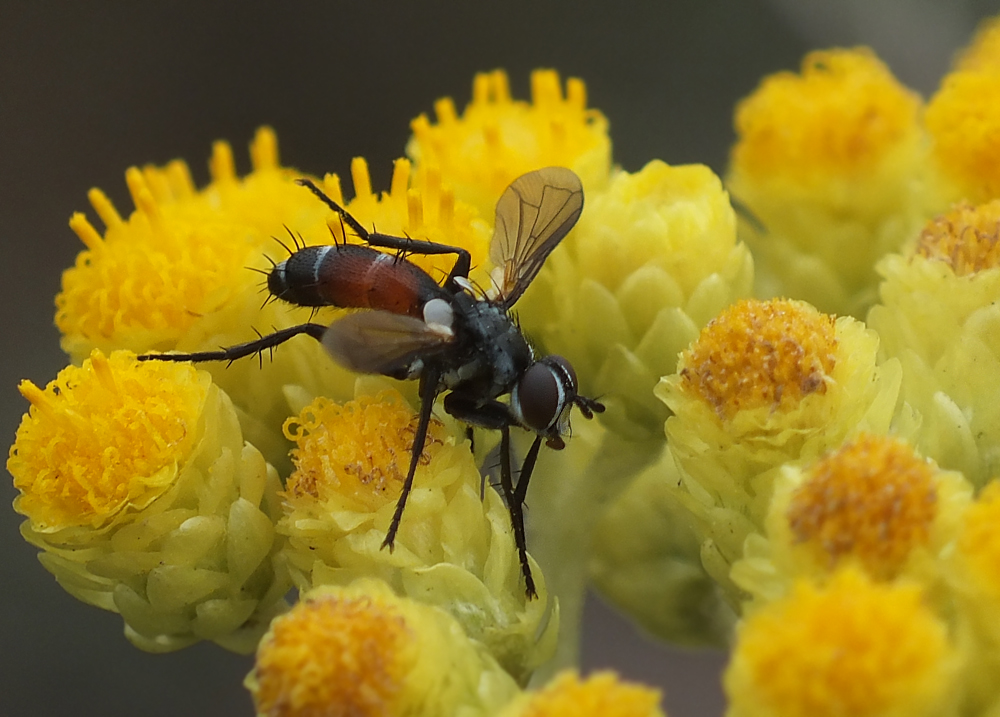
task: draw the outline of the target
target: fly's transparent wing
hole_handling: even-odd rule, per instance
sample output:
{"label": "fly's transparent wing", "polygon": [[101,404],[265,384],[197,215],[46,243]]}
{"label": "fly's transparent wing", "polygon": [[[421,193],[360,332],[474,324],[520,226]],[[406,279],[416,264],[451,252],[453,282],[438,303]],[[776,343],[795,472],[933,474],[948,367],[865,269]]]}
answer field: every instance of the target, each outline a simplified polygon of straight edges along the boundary
{"label": "fly's transparent wing", "polygon": [[327,328],[322,340],[324,346],[336,362],[348,369],[361,373],[395,375],[406,371],[414,359],[431,354],[451,343],[453,335],[447,328],[432,326],[417,318],[384,311],[373,310],[350,314],[334,322]]}
{"label": "fly's transparent wing", "polygon": [[495,267],[502,268],[503,276],[498,280],[500,295],[504,306],[509,309],[513,305],[535,277],[549,254],[576,223],[582,211],[584,200],[582,185],[575,173],[564,167],[548,167],[528,173],[514,180],[497,202],[495,227],[489,255]]}

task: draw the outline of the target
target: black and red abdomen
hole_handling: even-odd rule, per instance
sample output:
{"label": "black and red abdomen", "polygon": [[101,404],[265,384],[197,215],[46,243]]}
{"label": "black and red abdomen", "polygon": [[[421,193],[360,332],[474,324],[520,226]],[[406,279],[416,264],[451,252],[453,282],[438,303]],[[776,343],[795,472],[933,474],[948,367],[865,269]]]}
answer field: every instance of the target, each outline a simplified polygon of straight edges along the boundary
{"label": "black and red abdomen", "polygon": [[444,290],[424,271],[410,262],[365,246],[348,244],[307,247],[294,252],[288,259],[276,265],[268,276],[268,289],[278,299],[301,306],[333,306],[345,308],[371,308],[422,318],[422,306],[432,298],[446,296]]}

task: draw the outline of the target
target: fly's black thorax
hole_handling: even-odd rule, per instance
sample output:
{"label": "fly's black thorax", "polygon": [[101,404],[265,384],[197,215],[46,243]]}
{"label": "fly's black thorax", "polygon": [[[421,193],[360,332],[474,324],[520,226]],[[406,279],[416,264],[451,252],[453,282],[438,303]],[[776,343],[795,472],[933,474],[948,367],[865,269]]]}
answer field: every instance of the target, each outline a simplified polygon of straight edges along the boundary
{"label": "fly's black thorax", "polygon": [[457,339],[453,360],[442,378],[444,387],[489,399],[508,393],[533,360],[533,353],[524,335],[502,307],[489,301],[477,300],[464,292],[453,296]]}

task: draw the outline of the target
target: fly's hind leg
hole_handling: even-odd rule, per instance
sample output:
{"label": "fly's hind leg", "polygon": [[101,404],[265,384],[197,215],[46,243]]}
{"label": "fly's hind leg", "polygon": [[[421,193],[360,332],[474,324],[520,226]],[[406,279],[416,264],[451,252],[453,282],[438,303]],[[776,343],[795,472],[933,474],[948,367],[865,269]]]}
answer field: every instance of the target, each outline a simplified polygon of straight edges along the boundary
{"label": "fly's hind leg", "polygon": [[471,255],[466,249],[427,241],[419,241],[408,238],[392,236],[368,231],[345,209],[329,197],[312,180],[301,178],[295,182],[307,188],[330,208],[364,241],[373,246],[393,249],[408,254],[426,255],[455,254],[457,259],[445,283],[446,288],[455,292],[460,288],[455,282],[455,278],[467,278],[471,268]]}

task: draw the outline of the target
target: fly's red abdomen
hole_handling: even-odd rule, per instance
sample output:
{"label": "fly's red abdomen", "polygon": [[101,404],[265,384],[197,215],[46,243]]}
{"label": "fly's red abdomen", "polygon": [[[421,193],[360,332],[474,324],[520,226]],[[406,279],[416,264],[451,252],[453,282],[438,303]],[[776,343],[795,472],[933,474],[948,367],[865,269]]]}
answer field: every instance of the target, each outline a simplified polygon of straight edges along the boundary
{"label": "fly's red abdomen", "polygon": [[447,295],[439,285],[423,270],[404,259],[360,245],[328,245],[303,248],[295,252],[287,259],[274,267],[268,277],[268,289],[275,296],[283,301],[302,306],[328,306],[377,309],[422,318],[423,305],[433,298]]}

